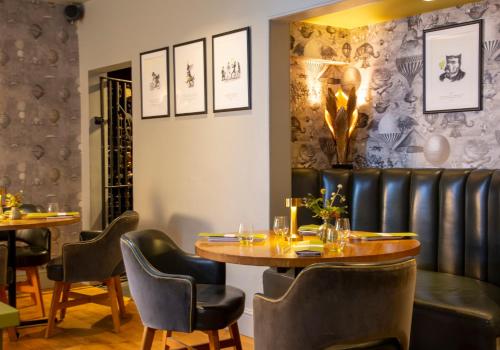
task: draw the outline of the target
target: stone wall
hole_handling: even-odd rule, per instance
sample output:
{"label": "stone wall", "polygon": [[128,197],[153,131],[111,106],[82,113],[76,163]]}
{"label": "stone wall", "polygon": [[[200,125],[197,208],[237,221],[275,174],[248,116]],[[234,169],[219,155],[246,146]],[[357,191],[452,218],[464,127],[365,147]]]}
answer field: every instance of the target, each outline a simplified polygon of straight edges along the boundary
{"label": "stone wall", "polygon": [[[24,191],[24,202],[38,204],[46,207],[49,202],[58,202],[61,210],[80,210],[81,182],[80,125],[79,62],[77,33],[75,26],[68,23],[63,16],[63,6],[35,0],[0,0],[0,186],[6,187],[8,192]],[[79,224],[53,230],[53,255],[59,254],[61,243],[76,239],[79,228]]]}

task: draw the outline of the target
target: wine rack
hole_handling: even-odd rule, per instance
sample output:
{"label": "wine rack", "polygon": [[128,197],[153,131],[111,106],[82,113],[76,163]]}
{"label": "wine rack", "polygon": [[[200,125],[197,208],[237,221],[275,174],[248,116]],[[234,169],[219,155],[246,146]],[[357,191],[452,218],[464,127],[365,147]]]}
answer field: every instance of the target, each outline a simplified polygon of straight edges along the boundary
{"label": "wine rack", "polygon": [[101,77],[101,112],[103,124],[101,129],[102,159],[102,166],[103,172],[102,176],[103,190],[102,196],[103,208],[102,222],[104,227],[127,210],[133,210],[133,180],[132,101],[132,81],[105,77]]}

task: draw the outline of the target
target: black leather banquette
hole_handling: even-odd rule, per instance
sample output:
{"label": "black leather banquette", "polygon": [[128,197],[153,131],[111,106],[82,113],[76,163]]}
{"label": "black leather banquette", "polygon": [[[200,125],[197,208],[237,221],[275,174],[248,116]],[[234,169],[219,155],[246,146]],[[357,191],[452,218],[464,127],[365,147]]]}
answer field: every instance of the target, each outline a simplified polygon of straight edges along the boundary
{"label": "black leather banquette", "polygon": [[[338,184],[342,184],[347,196],[352,229],[385,232],[417,232],[421,244],[421,252],[417,258],[418,270],[411,339],[411,349],[496,349],[497,337],[500,337],[500,170],[444,169],[370,169],[348,170],[333,169],[319,172],[312,169],[293,169],[292,196],[301,197],[309,193],[319,195],[320,188],[326,188],[328,194],[335,190]],[[299,216],[299,225],[314,222],[309,211],[302,207]]]}

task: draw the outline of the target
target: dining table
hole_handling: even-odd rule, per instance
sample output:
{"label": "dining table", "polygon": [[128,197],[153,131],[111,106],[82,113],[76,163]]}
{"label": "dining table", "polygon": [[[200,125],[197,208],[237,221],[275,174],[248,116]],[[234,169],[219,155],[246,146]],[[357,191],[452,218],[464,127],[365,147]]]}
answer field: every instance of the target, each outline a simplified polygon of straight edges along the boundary
{"label": "dining table", "polygon": [[[68,225],[77,223],[81,220],[79,215],[64,217],[30,218],[31,219],[6,219],[0,220],[0,231],[6,231],[8,238],[8,266],[10,279],[8,286],[8,295],[9,303],[12,307],[16,308],[16,230],[40,228],[47,228]],[[39,319],[35,320],[23,320],[20,322],[20,326],[26,326],[42,324],[47,322],[47,319]]]}
{"label": "dining table", "polygon": [[[277,236],[271,231],[261,231],[257,233],[266,234],[266,239],[243,245],[238,242],[214,242],[205,237],[198,239],[195,243],[195,253],[201,257],[211,260],[227,263],[258,266],[267,266],[281,269],[286,268],[303,268],[314,263],[331,262],[348,262],[371,263],[381,262],[401,259],[418,255],[420,248],[420,242],[412,238],[373,240],[349,239],[344,248],[341,252],[330,250],[329,245],[325,244],[323,253],[317,256],[298,256],[293,248],[293,242],[289,243],[281,237]],[[303,236],[304,240],[318,238]],[[352,231],[356,233],[361,231]]]}

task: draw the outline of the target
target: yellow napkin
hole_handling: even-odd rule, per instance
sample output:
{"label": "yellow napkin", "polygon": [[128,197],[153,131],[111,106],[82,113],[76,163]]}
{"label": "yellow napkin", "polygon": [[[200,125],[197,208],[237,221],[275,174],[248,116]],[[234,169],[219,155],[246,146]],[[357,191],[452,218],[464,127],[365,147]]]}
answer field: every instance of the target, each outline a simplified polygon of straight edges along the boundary
{"label": "yellow napkin", "polygon": [[356,231],[351,233],[350,237],[354,239],[369,240],[375,240],[396,239],[415,238],[419,235],[415,234],[417,233],[409,232],[383,233],[377,232],[364,232]]}
{"label": "yellow napkin", "polygon": [[80,212],[62,212],[58,213],[28,213],[23,216],[27,219],[52,218],[58,217],[73,216],[78,216]]}
{"label": "yellow napkin", "polygon": [[320,240],[306,240],[304,241],[299,241],[293,244],[293,248],[295,252],[307,251],[322,252],[323,252],[324,248],[324,243]]}
{"label": "yellow napkin", "polygon": [[[237,234],[233,233],[225,233],[227,234],[221,233],[207,233],[203,232],[198,234],[199,237],[224,237],[228,238],[237,237]],[[267,235],[266,234],[262,234],[256,233],[258,234],[254,234],[254,239],[266,239],[267,237]]]}
{"label": "yellow napkin", "polygon": [[299,231],[317,231],[319,229],[319,225],[311,224],[307,224],[309,225],[303,225],[298,228]]}

